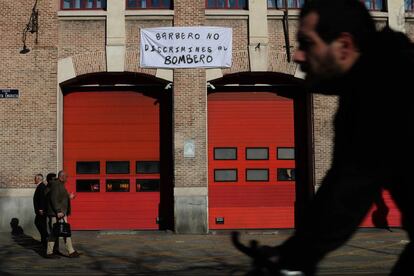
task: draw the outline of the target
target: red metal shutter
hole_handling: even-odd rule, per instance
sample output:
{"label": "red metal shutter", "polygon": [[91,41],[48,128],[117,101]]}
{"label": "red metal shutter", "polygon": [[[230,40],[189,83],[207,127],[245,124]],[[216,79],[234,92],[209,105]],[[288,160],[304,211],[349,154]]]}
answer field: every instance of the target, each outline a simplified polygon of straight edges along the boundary
{"label": "red metal shutter", "polygon": [[[378,226],[373,222],[377,221],[382,222],[385,220],[390,227],[401,227],[401,216],[400,212],[397,207],[389,192],[384,190],[382,194],[382,198],[383,202],[382,204],[374,204],[362,223],[360,227],[371,227]],[[382,206],[383,203],[388,208],[388,213],[386,212]],[[379,205],[379,210],[378,208]]]}
{"label": "red metal shutter", "polygon": [[[294,148],[294,124],[293,101],[279,96],[273,93],[261,92],[235,93],[223,92],[210,94],[208,98],[209,186],[209,225],[211,229],[262,228],[294,228],[295,181],[277,181],[277,168],[295,168],[295,160],[277,160],[277,147]],[[237,169],[237,182],[215,182],[214,173],[216,169]],[[214,160],[214,148],[226,148],[237,147],[237,160]],[[268,181],[254,182],[246,181],[246,169],[256,169],[269,169]],[[269,148],[269,160],[246,160],[246,148],[259,148]],[[225,219],[223,225],[215,221],[221,219]]]}
{"label": "red metal shutter", "polygon": [[[159,174],[143,175],[136,174],[136,161],[159,161],[159,145],[160,141],[159,132],[159,107],[157,100],[135,92],[75,92],[64,95],[64,167],[70,176],[67,185],[68,191],[76,191],[76,180],[99,179],[100,192],[77,192],[77,197],[72,202],[72,214],[69,221],[74,229],[158,229],[157,221],[159,200],[159,192],[137,192],[136,185],[136,179],[144,178],[159,179]],[[77,174],[75,164],[79,161],[100,161],[100,172],[96,174]],[[129,161],[129,173],[119,174],[106,174],[106,161]],[[111,179],[120,179],[126,182],[129,181],[129,192],[106,192],[106,181]]]}

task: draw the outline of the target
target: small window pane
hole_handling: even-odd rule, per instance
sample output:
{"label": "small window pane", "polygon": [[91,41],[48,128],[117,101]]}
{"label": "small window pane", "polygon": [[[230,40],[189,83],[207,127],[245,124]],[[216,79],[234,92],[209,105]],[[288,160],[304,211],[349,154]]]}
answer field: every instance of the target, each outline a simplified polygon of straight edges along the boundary
{"label": "small window pane", "polygon": [[98,179],[93,179],[89,180],[89,179],[87,180],[76,180],[76,191],[79,192],[100,192],[100,184]]}
{"label": "small window pane", "polygon": [[376,2],[376,8],[375,6],[376,10],[383,10],[384,6],[383,8],[383,0],[375,0]]}
{"label": "small window pane", "polygon": [[119,180],[109,179],[111,180],[106,180],[106,191],[109,192],[129,192],[130,188],[130,183],[129,179],[125,179]]}
{"label": "small window pane", "polygon": [[295,169],[291,168],[279,168],[281,169],[277,169],[277,180],[280,181],[295,181]]}
{"label": "small window pane", "polygon": [[237,148],[214,148],[214,159],[217,160],[236,160],[237,158]]}
{"label": "small window pane", "polygon": [[277,159],[282,160],[294,160],[295,158],[295,153],[294,148],[278,148],[277,151]]}
{"label": "small window pane", "polygon": [[276,8],[276,0],[268,0],[268,8]]}
{"label": "small window pane", "polygon": [[137,161],[136,164],[136,173],[147,174],[156,174],[160,173],[160,162],[158,161]]}
{"label": "small window pane", "polygon": [[246,148],[246,159],[249,160],[268,160],[269,158],[269,152],[268,148]]}
{"label": "small window pane", "polygon": [[235,169],[216,169],[214,172],[214,181],[217,182],[233,182],[237,181],[237,170]]}
{"label": "small window pane", "polygon": [[137,6],[137,0],[128,0],[127,3],[127,7],[130,8],[136,8]]}
{"label": "small window pane", "polygon": [[103,4],[105,5],[105,2],[107,1],[101,0],[97,0],[96,3],[96,8],[98,8],[99,9],[104,7]]}
{"label": "small window pane", "polygon": [[414,1],[412,0],[405,0],[405,10],[408,11],[412,11],[413,9],[413,3]]}
{"label": "small window pane", "polygon": [[81,7],[81,0],[75,0],[75,7],[76,9],[80,9]]}
{"label": "small window pane", "polygon": [[383,0],[364,0],[365,6],[370,10],[382,10],[384,9]]}
{"label": "small window pane", "polygon": [[137,179],[136,182],[136,191],[139,192],[146,192],[159,191],[160,189],[160,180],[158,179]]}
{"label": "small window pane", "polygon": [[106,164],[106,173],[109,174],[129,174],[130,170],[129,169],[129,165],[130,165],[129,161],[107,161]]}
{"label": "small window pane", "polygon": [[99,174],[100,172],[100,162],[98,161],[78,161],[80,162],[76,162],[76,173],[79,174]]}
{"label": "small window pane", "polygon": [[71,0],[64,0],[63,4],[63,8],[65,9],[69,9],[72,8],[71,2],[73,1]]}
{"label": "small window pane", "polygon": [[247,169],[246,172],[246,181],[268,181],[269,179],[269,173],[268,169]]}
{"label": "small window pane", "polygon": [[[271,8],[277,8],[282,9],[280,8],[285,8],[285,0],[268,0],[268,7]],[[298,9],[302,7],[304,3],[304,0],[287,0],[288,9],[289,8]]]}

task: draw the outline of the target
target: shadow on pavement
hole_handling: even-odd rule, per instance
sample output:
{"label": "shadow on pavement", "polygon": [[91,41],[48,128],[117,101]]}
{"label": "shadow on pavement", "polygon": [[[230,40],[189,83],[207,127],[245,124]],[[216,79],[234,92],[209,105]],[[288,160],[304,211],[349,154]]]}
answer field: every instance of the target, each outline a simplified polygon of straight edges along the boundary
{"label": "shadow on pavement", "polygon": [[221,256],[212,256],[207,253],[201,260],[196,260],[193,264],[182,265],[182,259],[170,255],[166,256],[158,252],[153,255],[147,255],[141,258],[138,251],[136,257],[130,257],[108,254],[96,258],[92,256],[96,253],[81,246],[81,251],[87,256],[91,256],[92,261],[88,264],[89,269],[99,272],[99,275],[148,275],[187,276],[201,275],[210,276],[219,275],[240,276],[246,273],[248,266],[226,263]]}
{"label": "shadow on pavement", "polygon": [[19,245],[26,249],[32,250],[39,255],[43,257],[44,255],[44,250],[43,250],[40,242],[36,240],[32,237],[25,234],[23,229],[19,224],[19,220],[16,218],[12,218],[10,225],[12,229],[12,230],[11,234],[14,241]]}

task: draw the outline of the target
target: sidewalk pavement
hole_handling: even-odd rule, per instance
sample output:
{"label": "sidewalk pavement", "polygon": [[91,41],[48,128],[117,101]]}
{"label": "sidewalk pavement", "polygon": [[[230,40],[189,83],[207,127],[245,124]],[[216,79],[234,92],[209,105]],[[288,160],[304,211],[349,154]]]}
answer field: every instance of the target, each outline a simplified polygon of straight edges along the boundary
{"label": "sidewalk pavement", "polygon": [[[226,275],[245,275],[250,266],[250,260],[232,247],[230,240],[230,232],[214,231],[207,235],[180,235],[169,232],[153,231],[131,231],[121,232],[99,231],[73,231],[74,248],[84,254],[80,258],[72,259],[64,257],[57,259],[45,259],[38,254],[38,238],[27,235],[19,237],[14,237],[9,233],[0,233],[0,275],[125,275],[163,275],[170,276],[181,275],[186,276],[201,275],[205,276]],[[333,252],[322,262],[318,275],[351,275],[355,276],[362,275],[380,276],[387,275],[402,249],[408,241],[405,232],[400,229],[392,229],[393,232],[380,229],[360,229],[354,237],[344,246],[338,250]],[[246,242],[252,239],[258,240],[260,244],[277,245],[291,235],[292,230],[252,231],[242,231],[242,241]],[[63,242],[61,242],[60,251],[66,253]]]}

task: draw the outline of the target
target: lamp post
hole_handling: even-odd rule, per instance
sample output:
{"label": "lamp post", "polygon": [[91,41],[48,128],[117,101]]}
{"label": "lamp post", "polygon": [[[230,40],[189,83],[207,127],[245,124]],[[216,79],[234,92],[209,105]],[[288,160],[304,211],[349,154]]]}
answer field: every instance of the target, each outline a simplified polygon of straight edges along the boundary
{"label": "lamp post", "polygon": [[31,15],[29,19],[29,21],[24,28],[22,36],[23,48],[20,52],[21,54],[25,54],[29,52],[31,50],[27,47],[26,43],[27,33],[29,32],[33,34],[34,32],[36,35],[35,40],[35,44],[39,43],[38,42],[38,11],[37,6],[38,0],[35,0],[34,6],[33,6]]}

